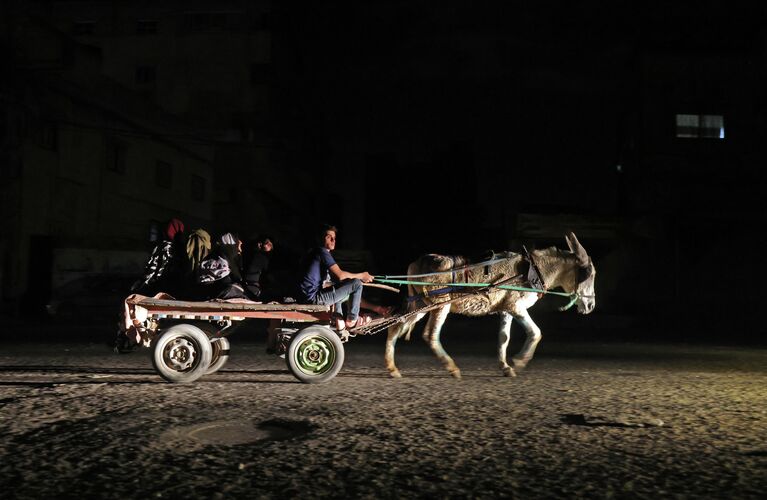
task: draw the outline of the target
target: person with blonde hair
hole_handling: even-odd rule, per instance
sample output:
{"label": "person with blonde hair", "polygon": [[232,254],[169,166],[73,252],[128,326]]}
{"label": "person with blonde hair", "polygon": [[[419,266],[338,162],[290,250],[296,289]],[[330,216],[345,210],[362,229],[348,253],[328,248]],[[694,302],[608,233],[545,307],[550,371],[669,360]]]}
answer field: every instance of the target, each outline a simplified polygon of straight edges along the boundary
{"label": "person with blonde hair", "polygon": [[186,249],[189,265],[187,272],[194,274],[197,272],[201,263],[210,252],[212,247],[211,238],[208,232],[203,229],[197,229],[187,237]]}

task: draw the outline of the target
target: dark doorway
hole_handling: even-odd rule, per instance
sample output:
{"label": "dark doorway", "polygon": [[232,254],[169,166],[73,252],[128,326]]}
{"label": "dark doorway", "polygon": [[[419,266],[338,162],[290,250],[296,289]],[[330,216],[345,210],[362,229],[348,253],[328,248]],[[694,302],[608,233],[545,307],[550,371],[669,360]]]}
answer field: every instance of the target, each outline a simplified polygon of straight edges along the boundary
{"label": "dark doorway", "polygon": [[53,247],[53,240],[51,236],[43,235],[31,235],[28,254],[27,281],[27,287],[22,299],[21,308],[26,315],[43,316],[45,312],[45,305],[50,297],[52,285]]}

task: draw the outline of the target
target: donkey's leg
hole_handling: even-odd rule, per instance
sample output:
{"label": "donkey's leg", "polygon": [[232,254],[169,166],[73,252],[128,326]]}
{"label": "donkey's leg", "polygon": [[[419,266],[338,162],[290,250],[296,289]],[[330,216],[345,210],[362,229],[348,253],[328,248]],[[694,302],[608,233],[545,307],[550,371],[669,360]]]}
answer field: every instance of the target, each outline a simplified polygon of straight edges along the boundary
{"label": "donkey's leg", "polygon": [[514,369],[519,370],[525,368],[533,356],[536,348],[542,337],[540,329],[533,321],[526,309],[517,313],[513,318],[520,322],[526,333],[526,340],[520,352],[512,358]]}
{"label": "donkey's leg", "polygon": [[402,323],[398,323],[388,328],[388,332],[385,353],[385,364],[392,377],[399,378],[402,376],[395,364],[394,358],[395,346],[398,338],[409,334],[417,322],[425,316],[425,313],[419,314]]}
{"label": "donkey's leg", "polygon": [[511,336],[510,334],[513,317],[509,312],[502,312],[500,315],[500,326],[498,334],[499,345],[498,346],[498,358],[499,364],[504,376],[511,377],[515,377],[516,375],[515,371],[507,362],[507,349],[510,342]]}
{"label": "donkey's leg", "polygon": [[452,359],[445,351],[440,341],[440,337],[441,329],[450,311],[450,305],[448,304],[431,312],[424,333],[424,338],[428,341],[429,345],[434,353],[454,378],[461,378],[461,374],[459,369]]}

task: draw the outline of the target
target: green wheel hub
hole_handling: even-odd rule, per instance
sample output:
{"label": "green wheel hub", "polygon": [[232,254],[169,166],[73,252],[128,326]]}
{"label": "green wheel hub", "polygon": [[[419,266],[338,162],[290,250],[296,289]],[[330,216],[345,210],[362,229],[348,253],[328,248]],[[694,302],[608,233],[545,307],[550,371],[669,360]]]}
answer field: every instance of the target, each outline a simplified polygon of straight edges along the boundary
{"label": "green wheel hub", "polygon": [[295,356],[296,366],[303,372],[309,375],[319,375],[324,373],[333,367],[336,356],[335,347],[327,340],[319,336],[312,336],[302,341],[295,352]]}

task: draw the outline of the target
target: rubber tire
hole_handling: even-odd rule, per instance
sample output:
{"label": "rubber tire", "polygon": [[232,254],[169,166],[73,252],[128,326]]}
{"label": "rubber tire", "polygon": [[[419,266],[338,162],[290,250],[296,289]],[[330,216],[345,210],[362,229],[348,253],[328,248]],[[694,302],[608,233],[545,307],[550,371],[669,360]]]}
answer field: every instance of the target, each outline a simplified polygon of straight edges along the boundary
{"label": "rubber tire", "polygon": [[[343,344],[336,333],[324,326],[315,325],[303,329],[296,334],[289,345],[285,358],[289,370],[300,382],[314,384],[325,383],[335,377],[342,367],[344,360],[344,349]],[[318,361],[307,360],[306,356],[309,351],[315,351],[320,357]],[[312,368],[309,363],[315,364],[317,367]]]}
{"label": "rubber tire", "polygon": [[[153,343],[153,350],[152,361],[154,368],[162,378],[171,383],[190,383],[205,375],[211,363],[212,349],[210,341],[203,331],[195,326],[188,324],[178,324],[163,332]],[[174,344],[183,349],[192,359],[190,366],[183,368],[173,366],[172,360],[168,356]]]}
{"label": "rubber tire", "polygon": [[216,372],[222,368],[228,361],[230,349],[230,344],[226,336],[214,339],[210,339],[212,351],[211,361],[206,374],[211,374]]}

